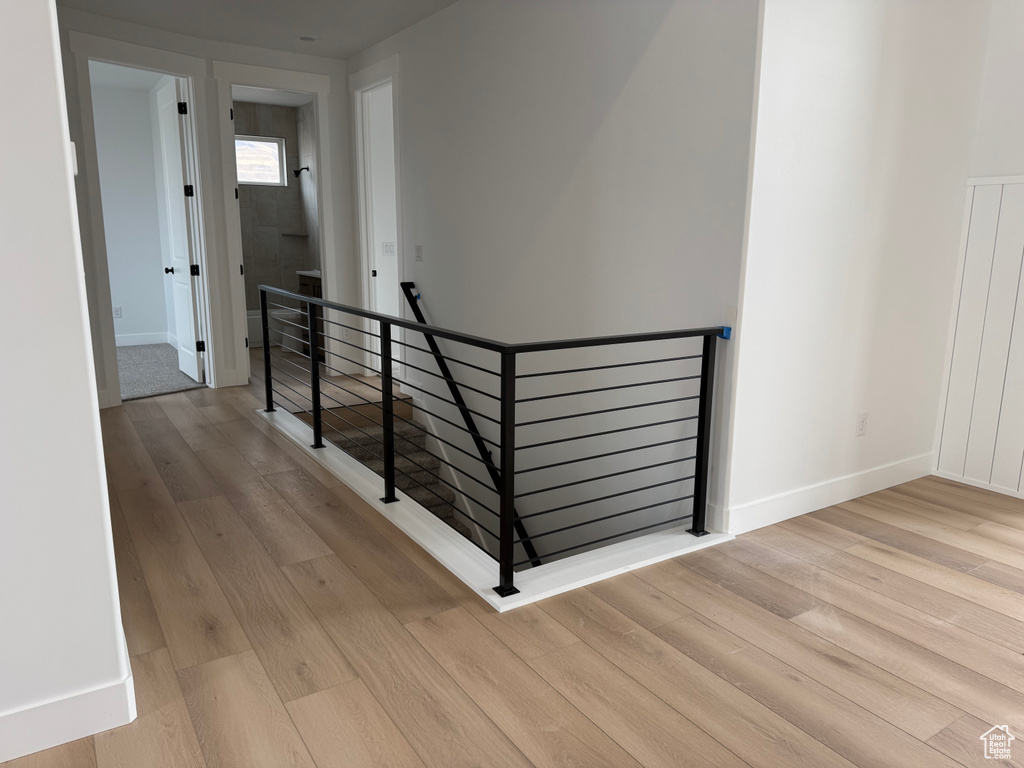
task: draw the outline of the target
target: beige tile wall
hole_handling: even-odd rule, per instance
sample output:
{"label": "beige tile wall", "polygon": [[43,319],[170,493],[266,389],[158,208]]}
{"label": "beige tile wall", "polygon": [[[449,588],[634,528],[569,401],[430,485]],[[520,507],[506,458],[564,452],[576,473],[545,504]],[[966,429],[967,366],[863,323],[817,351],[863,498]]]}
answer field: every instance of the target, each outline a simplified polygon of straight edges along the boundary
{"label": "beige tile wall", "polygon": [[[305,211],[309,208],[316,212],[315,185],[306,181],[307,173],[297,180],[291,171],[309,163],[299,161],[299,112],[297,108],[234,102],[235,134],[284,138],[287,163],[287,187],[274,187],[239,184],[239,196],[247,309],[259,309],[258,285],[266,284],[294,291],[298,289],[297,270],[317,269],[319,260],[312,255],[319,247],[309,245],[314,240],[306,226],[310,220]],[[313,224],[318,224],[314,213]]]}

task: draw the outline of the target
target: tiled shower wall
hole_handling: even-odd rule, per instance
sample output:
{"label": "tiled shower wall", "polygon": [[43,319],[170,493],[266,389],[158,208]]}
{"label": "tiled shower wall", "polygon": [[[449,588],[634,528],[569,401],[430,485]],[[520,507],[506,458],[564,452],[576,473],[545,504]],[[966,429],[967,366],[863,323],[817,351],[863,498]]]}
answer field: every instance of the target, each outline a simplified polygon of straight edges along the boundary
{"label": "tiled shower wall", "polygon": [[316,186],[307,182],[305,171],[298,180],[291,171],[308,164],[313,168],[314,164],[300,161],[299,146],[299,109],[290,107],[234,102],[235,134],[285,139],[287,187],[263,186],[239,184],[239,196],[246,304],[249,310],[259,309],[259,284],[266,284],[297,292],[299,279],[295,271],[317,269],[319,248],[307,227],[307,208],[316,212],[315,192]]}
{"label": "tiled shower wall", "polygon": [[298,179],[303,206],[305,230],[309,234],[308,251],[314,265],[312,269],[320,269],[319,211],[317,201],[318,180],[315,111],[313,103],[300,106],[297,110],[299,167],[308,166],[311,170],[302,173]]}

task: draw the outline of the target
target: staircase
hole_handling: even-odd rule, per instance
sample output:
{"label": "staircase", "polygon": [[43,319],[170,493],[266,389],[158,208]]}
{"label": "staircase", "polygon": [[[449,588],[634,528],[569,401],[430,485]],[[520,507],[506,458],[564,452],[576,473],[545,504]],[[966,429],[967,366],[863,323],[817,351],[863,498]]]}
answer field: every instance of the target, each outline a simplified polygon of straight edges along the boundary
{"label": "staircase", "polygon": [[[381,418],[381,383],[380,376],[322,376],[322,420],[324,437],[376,473],[382,475],[384,471]],[[404,495],[414,500],[463,536],[471,538],[471,531],[454,507],[455,491],[437,480],[441,463],[426,450],[427,433],[413,422],[412,399],[395,386],[393,406],[395,416],[396,486]],[[308,409],[311,392],[308,374],[303,375],[299,367],[308,365],[308,359],[275,346],[273,355],[288,363],[284,370],[302,380],[287,379],[283,395],[295,402],[279,401],[278,405],[309,424],[313,421]],[[262,349],[251,349],[253,392],[263,389]]]}

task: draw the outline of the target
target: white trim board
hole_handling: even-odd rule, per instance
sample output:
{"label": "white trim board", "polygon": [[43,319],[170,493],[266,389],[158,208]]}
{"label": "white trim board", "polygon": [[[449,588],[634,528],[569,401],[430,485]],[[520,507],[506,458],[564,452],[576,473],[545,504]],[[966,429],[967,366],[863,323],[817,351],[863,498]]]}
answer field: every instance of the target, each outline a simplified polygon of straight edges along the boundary
{"label": "white trim board", "polygon": [[499,612],[510,610],[632,570],[718,544],[735,538],[732,534],[712,533],[696,539],[680,526],[577,555],[516,574],[515,583],[520,593],[506,598],[499,597],[493,590],[498,580],[498,563],[424,508],[399,492],[399,501],[389,504],[380,501],[382,490],[381,477],[330,443],[319,449],[311,449],[312,427],[286,411],[266,412],[258,409],[257,414],[280,431],[308,455],[346,484],[349,488],[400,529]]}
{"label": "white trim board", "polygon": [[772,497],[729,508],[725,515],[730,533],[738,535],[853,499],[932,474],[935,463],[935,454],[930,452],[902,460],[780,494]]}
{"label": "white trim board", "polygon": [[978,177],[973,177],[968,179],[967,186],[1004,185],[1009,184],[1024,183],[1024,175],[1010,175],[1008,176]]}
{"label": "white trim board", "polygon": [[126,678],[97,688],[0,715],[0,763],[131,723],[137,715],[133,677],[130,673]]}
{"label": "white trim board", "polygon": [[[234,150],[235,130],[231,117],[233,106],[232,86],[236,85],[313,94],[314,99],[317,157],[317,197],[320,252],[319,256],[324,299],[339,302],[344,295],[342,267],[337,257],[340,237],[336,231],[334,200],[336,192],[333,187],[331,170],[334,166],[331,144],[332,133],[329,98],[332,78],[328,75],[215,60],[212,64],[219,108],[217,124],[220,136],[227,250],[227,263],[241,266],[243,262],[240,215],[235,192],[237,185]],[[236,306],[235,319],[248,332],[244,277],[240,270],[232,269],[231,295]],[[246,376],[240,383],[248,382],[249,358],[244,336],[238,334],[235,340],[236,353]],[[342,354],[342,342],[332,339],[327,342],[328,353]]]}

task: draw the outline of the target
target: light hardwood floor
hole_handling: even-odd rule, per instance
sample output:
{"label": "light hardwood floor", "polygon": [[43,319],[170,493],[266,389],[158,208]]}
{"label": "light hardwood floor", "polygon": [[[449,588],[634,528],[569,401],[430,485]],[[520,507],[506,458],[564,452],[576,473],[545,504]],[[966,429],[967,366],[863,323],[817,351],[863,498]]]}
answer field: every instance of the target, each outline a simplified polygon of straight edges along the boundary
{"label": "light hardwood floor", "polygon": [[9,768],[203,768],[398,766],[808,766],[1009,766],[983,757],[981,734],[997,723],[1021,734],[1019,766],[1024,759],[1024,502],[934,478],[923,479],[739,537],[736,541],[644,569],[502,615],[493,612],[393,526],[256,416],[257,389],[201,390],[130,403],[102,412],[122,613],[137,691],[139,718],[128,726],[8,763]]}

